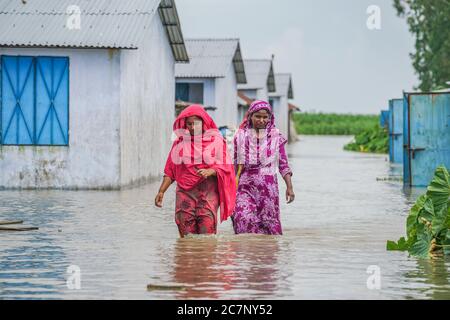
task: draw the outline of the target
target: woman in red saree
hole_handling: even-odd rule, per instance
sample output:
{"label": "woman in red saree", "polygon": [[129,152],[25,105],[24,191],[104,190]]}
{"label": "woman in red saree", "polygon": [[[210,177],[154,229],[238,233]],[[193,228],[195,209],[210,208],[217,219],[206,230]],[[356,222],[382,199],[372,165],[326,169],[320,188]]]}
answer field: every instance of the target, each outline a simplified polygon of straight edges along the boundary
{"label": "woman in red saree", "polygon": [[227,151],[226,143],[213,120],[200,105],[192,105],[185,109],[177,118],[174,123],[173,128],[176,138],[166,162],[163,181],[154,202],[157,207],[162,207],[164,194],[173,182],[177,181],[175,220],[181,237],[191,234],[217,234],[217,212],[220,206],[220,217],[222,222],[228,219],[233,214],[236,196],[236,184],[234,168]]}

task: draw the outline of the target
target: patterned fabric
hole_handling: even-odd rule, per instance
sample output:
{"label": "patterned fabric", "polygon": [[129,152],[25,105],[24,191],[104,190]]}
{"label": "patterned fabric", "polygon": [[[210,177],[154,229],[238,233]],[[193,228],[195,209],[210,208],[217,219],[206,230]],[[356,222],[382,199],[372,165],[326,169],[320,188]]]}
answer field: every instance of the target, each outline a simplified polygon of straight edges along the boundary
{"label": "patterned fabric", "polygon": [[192,189],[187,191],[177,186],[176,195],[176,206],[175,221],[179,230],[180,236],[183,237],[189,234],[216,234],[217,230],[217,214],[219,206],[219,198],[217,178],[215,177],[210,177],[197,185]]}
{"label": "patterned fabric", "polygon": [[[282,229],[280,220],[279,191],[277,177],[277,169],[283,177],[288,174],[292,175],[285,149],[287,141],[275,127],[275,122],[270,105],[262,101],[257,101],[250,107],[247,119],[243,123],[235,138],[235,156],[236,165],[243,165],[242,173],[239,179],[235,211],[233,217],[234,230],[236,234],[249,233],[276,235],[282,235]],[[256,139],[256,133],[251,127],[251,117],[253,113],[265,108],[271,115],[270,120],[262,137]]]}

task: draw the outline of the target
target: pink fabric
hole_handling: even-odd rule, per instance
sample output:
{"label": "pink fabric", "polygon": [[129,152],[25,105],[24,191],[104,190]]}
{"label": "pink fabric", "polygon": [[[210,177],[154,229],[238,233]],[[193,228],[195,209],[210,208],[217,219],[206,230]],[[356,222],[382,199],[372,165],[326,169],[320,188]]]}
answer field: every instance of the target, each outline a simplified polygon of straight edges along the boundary
{"label": "pink fabric", "polygon": [[[173,180],[177,181],[178,186],[182,189],[187,191],[191,190],[205,179],[197,174],[197,170],[213,168],[217,174],[218,189],[220,200],[221,221],[227,220],[232,214],[234,209],[236,196],[236,182],[234,169],[227,151],[226,143],[213,120],[200,105],[192,105],[187,108],[178,116],[173,125],[173,129],[177,137],[173,144],[165,166],[164,173]],[[186,127],[186,118],[196,116],[202,119],[203,123],[203,135],[192,137]]]}

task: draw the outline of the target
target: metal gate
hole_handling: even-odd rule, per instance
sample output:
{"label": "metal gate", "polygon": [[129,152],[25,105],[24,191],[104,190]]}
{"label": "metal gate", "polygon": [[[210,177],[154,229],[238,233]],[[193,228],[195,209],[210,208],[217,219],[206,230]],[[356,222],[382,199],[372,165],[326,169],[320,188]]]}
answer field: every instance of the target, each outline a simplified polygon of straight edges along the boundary
{"label": "metal gate", "polygon": [[389,149],[390,161],[393,163],[403,163],[403,99],[393,99],[389,101],[390,116],[389,119]]}
{"label": "metal gate", "polygon": [[404,98],[404,184],[415,187],[424,187],[428,185],[431,180],[436,167],[443,165],[450,169],[450,93],[405,93]]}

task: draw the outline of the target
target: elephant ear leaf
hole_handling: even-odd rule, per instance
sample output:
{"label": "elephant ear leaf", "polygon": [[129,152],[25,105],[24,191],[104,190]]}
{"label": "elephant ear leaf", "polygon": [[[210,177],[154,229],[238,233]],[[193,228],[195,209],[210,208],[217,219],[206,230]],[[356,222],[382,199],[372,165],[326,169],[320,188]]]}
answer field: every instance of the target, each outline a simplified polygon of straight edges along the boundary
{"label": "elephant ear leaf", "polygon": [[420,231],[416,242],[412,244],[412,245],[409,250],[410,254],[417,257],[426,259],[430,257],[432,246],[433,237],[430,232],[422,231],[421,233]]}
{"label": "elephant ear leaf", "polygon": [[441,232],[447,230],[448,215],[448,211],[446,207],[444,207],[439,211],[434,214],[432,221],[432,232],[435,237],[438,237]]}
{"label": "elephant ear leaf", "polygon": [[410,211],[410,213],[407,219],[407,234],[408,238],[412,238],[415,237],[418,222],[419,212],[421,212],[424,207],[426,201],[427,201],[428,197],[425,193],[424,195],[422,195],[417,199],[415,204]]}
{"label": "elephant ear leaf", "polygon": [[440,212],[443,208],[447,208],[448,206],[450,195],[450,175],[446,168],[441,166],[436,169],[435,174],[430,184],[427,189],[427,194],[432,200],[434,207],[435,212]]}
{"label": "elephant ear leaf", "polygon": [[444,241],[443,240],[443,244],[444,254],[446,255],[450,255],[450,231],[447,231],[446,237]]}
{"label": "elephant ear leaf", "polygon": [[403,237],[399,239],[400,240],[396,243],[395,241],[387,241],[387,250],[390,251],[407,251],[408,249],[408,244],[405,238]]}
{"label": "elephant ear leaf", "polygon": [[443,250],[445,255],[450,255],[450,175],[448,171],[445,167],[441,166],[436,169],[435,174],[428,188],[426,193],[418,198],[415,204],[411,209],[406,223],[407,239],[401,238],[398,242],[390,241],[387,242],[387,250],[392,250],[407,251],[413,256],[420,258],[428,259],[440,254]]}

